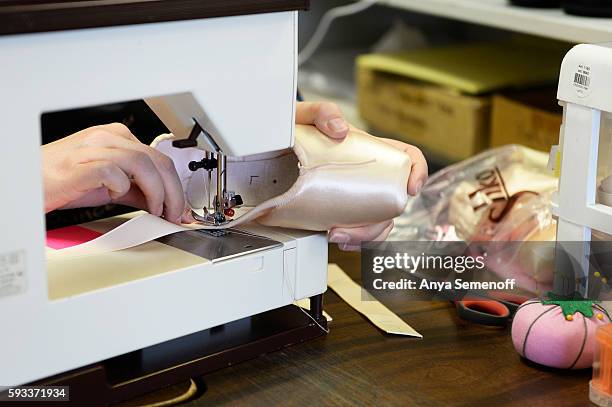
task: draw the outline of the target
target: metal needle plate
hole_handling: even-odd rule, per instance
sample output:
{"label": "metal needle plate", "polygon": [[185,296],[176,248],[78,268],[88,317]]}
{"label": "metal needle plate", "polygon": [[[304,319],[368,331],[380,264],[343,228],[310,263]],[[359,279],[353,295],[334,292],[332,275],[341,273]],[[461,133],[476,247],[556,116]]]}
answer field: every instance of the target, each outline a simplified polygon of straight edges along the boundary
{"label": "metal needle plate", "polygon": [[157,241],[188,252],[207,259],[214,263],[220,261],[277,247],[281,247],[282,243],[271,239],[235,229],[227,229],[223,230],[196,230],[179,232],[156,239]]}

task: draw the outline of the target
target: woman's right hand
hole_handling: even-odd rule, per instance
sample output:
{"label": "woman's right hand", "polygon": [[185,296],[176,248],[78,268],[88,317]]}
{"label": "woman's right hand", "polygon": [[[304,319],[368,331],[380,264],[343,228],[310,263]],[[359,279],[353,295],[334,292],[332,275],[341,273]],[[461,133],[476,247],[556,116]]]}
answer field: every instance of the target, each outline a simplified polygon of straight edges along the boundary
{"label": "woman's right hand", "polygon": [[45,196],[45,213],[57,209],[97,206],[109,203],[118,203],[146,210],[171,222],[180,223],[185,207],[183,190],[172,160],[162,153],[140,142],[124,124],[113,123],[88,128],[41,147]]}

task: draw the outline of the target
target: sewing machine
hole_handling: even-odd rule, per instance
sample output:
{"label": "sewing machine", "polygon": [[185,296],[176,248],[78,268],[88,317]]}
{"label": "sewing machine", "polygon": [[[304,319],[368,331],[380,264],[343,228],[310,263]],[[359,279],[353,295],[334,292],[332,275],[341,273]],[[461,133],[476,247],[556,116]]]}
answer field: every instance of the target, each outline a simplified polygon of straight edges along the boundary
{"label": "sewing machine", "polygon": [[604,44],[580,44],[571,49],[563,60],[559,79],[558,98],[563,108],[563,121],[560,134],[560,183],[554,213],[558,218],[557,242],[573,260],[575,270],[567,270],[567,256],[556,264],[558,269],[566,269],[569,278],[555,278],[555,290],[559,293],[571,293],[578,291],[585,295],[594,296],[590,286],[604,275],[594,275],[589,262],[593,241],[612,241],[612,99],[609,94],[612,89],[612,43]]}
{"label": "sewing machine", "polygon": [[[231,235],[190,237],[192,246],[204,247],[208,257],[199,264],[141,277],[113,270],[118,280],[96,284],[97,278],[83,272],[64,276],[62,270],[47,270],[45,255],[45,228],[40,159],[41,114],[81,107],[144,99],[177,138],[176,147],[196,146],[202,149],[202,157],[214,158],[212,172],[218,178],[212,222],[224,222],[224,211],[234,204],[222,177],[225,159],[288,148],[292,146],[296,88],[297,10],[306,8],[307,1],[267,1],[262,6],[250,1],[161,1],[149,2],[121,0],[105,6],[95,2],[10,2],[0,7],[0,87],[3,99],[0,115],[6,148],[0,149],[0,186],[3,192],[0,243],[0,387],[31,383],[69,385],[71,401],[104,404],[127,399],[324,333],[325,320],[322,316],[322,293],[326,290],[327,244],[324,234],[247,225],[243,230],[253,235],[245,239],[233,239]],[[306,297],[311,299],[309,317],[291,303]]]}

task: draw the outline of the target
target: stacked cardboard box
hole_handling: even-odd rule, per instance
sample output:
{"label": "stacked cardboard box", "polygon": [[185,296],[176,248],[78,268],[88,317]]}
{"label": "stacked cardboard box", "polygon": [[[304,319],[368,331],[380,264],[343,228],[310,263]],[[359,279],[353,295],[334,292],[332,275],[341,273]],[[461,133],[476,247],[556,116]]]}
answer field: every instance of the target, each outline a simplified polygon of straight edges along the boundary
{"label": "stacked cardboard box", "polygon": [[458,160],[466,158],[487,147],[488,143],[490,108],[490,98],[463,95],[440,87],[418,83],[404,78],[389,74],[374,71],[367,68],[360,68],[358,72],[358,106],[362,118],[376,130],[380,130],[404,141],[415,144],[445,159]]}
{"label": "stacked cardboard box", "polygon": [[495,95],[492,102],[491,137],[491,146],[499,146],[507,144],[521,144],[539,150],[548,152],[552,146],[558,144],[559,134],[562,118],[562,109],[556,102],[555,88],[545,88]]}
{"label": "stacked cardboard box", "polygon": [[[356,77],[359,113],[374,131],[378,130],[401,140],[414,144],[443,159],[455,161],[467,158],[490,146],[492,93],[501,89],[514,88],[524,89],[538,85],[556,83],[560,63],[565,52],[565,48],[511,42],[483,44],[411,51],[398,54],[371,54],[358,57]],[[498,131],[503,137],[495,139],[495,143],[522,143],[522,139],[503,131]],[[498,108],[495,118],[505,116]],[[523,143],[538,148],[533,143]]]}

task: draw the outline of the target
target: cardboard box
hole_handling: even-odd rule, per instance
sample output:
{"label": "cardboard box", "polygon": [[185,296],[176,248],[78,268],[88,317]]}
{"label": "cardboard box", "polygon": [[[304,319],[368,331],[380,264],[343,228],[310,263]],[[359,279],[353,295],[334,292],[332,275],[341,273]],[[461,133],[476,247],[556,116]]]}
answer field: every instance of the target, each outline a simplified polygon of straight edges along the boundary
{"label": "cardboard box", "polygon": [[505,41],[474,43],[441,47],[428,47],[392,53],[377,53],[360,55],[356,61],[360,66],[436,85],[470,95],[483,95],[502,89],[519,88],[523,89],[544,84],[557,84],[560,63],[569,49],[567,45],[556,43],[512,39]]}
{"label": "cardboard box", "polygon": [[490,98],[464,95],[444,88],[415,81],[403,76],[382,72],[367,66],[357,66],[357,86],[358,106],[361,116],[373,129],[385,132],[400,140],[414,144],[445,160],[457,161],[467,158],[488,147],[490,112]]}
{"label": "cardboard box", "polygon": [[558,144],[560,127],[562,119],[562,109],[557,103],[555,88],[546,88],[496,95],[492,98],[491,146],[499,146],[507,144],[521,144],[531,148],[546,152],[550,151],[551,146]]}

